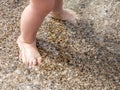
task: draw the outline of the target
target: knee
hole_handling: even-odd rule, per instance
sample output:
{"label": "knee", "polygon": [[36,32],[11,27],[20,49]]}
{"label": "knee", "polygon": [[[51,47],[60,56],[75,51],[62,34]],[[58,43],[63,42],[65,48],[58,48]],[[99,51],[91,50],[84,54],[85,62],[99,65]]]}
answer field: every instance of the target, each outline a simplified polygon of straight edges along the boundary
{"label": "knee", "polygon": [[30,0],[30,6],[38,11],[42,11],[51,12],[49,11],[53,10],[55,2],[55,0]]}

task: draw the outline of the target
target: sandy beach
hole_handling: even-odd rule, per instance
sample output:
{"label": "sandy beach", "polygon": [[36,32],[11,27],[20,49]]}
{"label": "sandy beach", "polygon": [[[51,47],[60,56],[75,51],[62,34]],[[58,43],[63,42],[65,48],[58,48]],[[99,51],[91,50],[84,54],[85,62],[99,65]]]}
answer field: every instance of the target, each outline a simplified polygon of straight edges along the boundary
{"label": "sandy beach", "polygon": [[42,57],[42,61],[41,65],[37,66],[34,68],[30,69],[23,64],[21,60],[19,60],[18,55],[18,47],[16,43],[17,38],[20,33],[20,26],[19,28],[21,14],[24,9],[28,4],[28,0],[0,0],[0,90],[119,90],[120,88],[120,0],[64,0],[64,8],[72,9],[76,12],[79,18],[78,25],[75,26],[68,22],[55,19],[50,17],[46,17],[39,30],[37,34],[37,46]]}

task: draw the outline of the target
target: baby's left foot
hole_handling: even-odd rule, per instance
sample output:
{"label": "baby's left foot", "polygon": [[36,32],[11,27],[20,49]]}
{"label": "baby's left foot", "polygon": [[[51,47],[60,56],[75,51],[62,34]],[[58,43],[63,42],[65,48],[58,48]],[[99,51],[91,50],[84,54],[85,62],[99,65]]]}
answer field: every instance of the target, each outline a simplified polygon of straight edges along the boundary
{"label": "baby's left foot", "polygon": [[73,11],[68,9],[64,9],[60,12],[53,12],[55,11],[51,12],[52,17],[59,19],[68,21],[73,24],[76,25],[77,23],[78,17],[76,13],[76,12]]}

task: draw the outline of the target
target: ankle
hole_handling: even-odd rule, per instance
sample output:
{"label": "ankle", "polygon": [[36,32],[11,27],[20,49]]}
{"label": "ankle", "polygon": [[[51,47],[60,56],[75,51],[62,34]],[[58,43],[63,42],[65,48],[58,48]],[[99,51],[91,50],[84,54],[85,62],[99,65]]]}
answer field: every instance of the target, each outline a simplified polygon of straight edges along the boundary
{"label": "ankle", "polygon": [[29,39],[24,39],[21,35],[18,37],[18,41],[23,42],[21,43],[26,43],[31,44],[36,42],[36,39],[31,40]]}
{"label": "ankle", "polygon": [[52,13],[54,13],[61,14],[64,10],[65,9],[61,9],[59,10],[53,10]]}

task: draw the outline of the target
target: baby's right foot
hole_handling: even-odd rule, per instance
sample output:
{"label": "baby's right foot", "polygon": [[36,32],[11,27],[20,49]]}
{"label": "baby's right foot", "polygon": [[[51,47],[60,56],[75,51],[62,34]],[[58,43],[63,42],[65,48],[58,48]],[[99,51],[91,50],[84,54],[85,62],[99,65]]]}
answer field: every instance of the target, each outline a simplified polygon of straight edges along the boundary
{"label": "baby's right foot", "polygon": [[31,44],[22,42],[21,38],[19,37],[17,41],[18,46],[20,50],[19,53],[19,58],[21,58],[24,64],[25,64],[30,67],[32,67],[36,65],[40,64],[41,60],[41,57],[36,46],[36,42],[35,41],[32,43]]}

